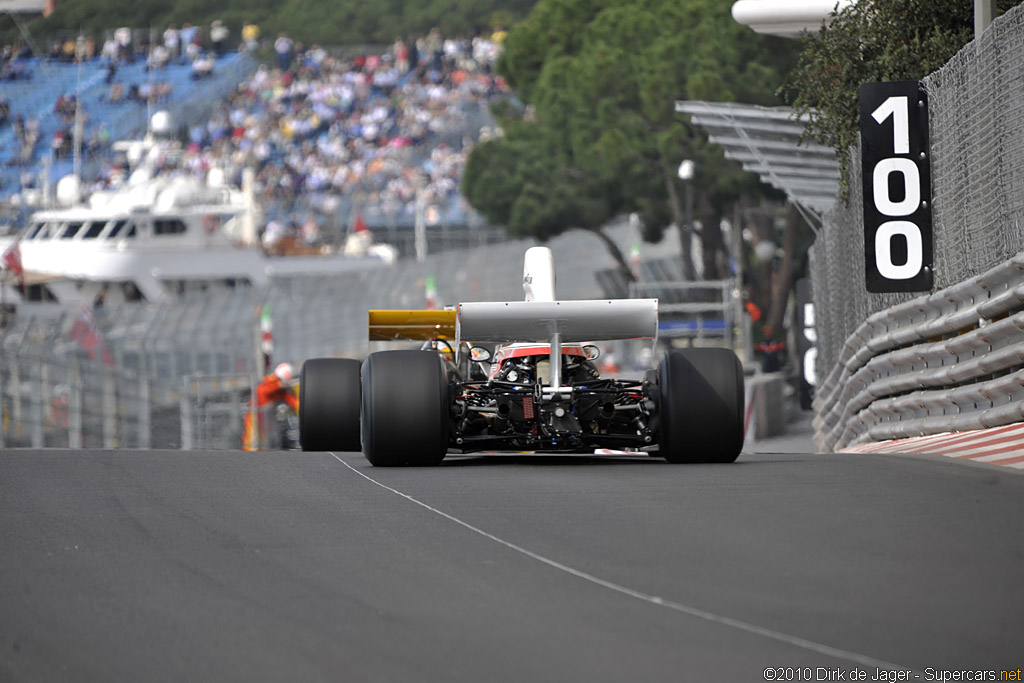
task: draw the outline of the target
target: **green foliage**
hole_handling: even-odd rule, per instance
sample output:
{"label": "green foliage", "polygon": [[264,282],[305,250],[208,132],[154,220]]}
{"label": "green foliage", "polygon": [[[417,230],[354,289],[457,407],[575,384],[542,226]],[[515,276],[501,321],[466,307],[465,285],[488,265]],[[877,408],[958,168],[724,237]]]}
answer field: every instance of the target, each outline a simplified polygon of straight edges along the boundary
{"label": "green foliage", "polygon": [[[798,112],[809,114],[808,133],[821,143],[835,148],[841,164],[844,193],[849,161],[848,151],[857,144],[859,128],[859,87],[866,82],[918,80],[941,67],[962,47],[973,38],[973,3],[957,0],[859,0],[825,22],[818,33],[804,35],[802,42],[802,53],[783,90]],[[999,12],[1016,5],[1017,0],[998,0]]]}
{"label": "green foliage", "polygon": [[373,3],[354,0],[227,0],[214,4],[201,0],[175,0],[170,3],[159,0],[62,0],[51,17],[33,22],[31,30],[42,35],[60,31],[101,31],[122,26],[164,28],[168,23],[206,25],[215,19],[222,19],[238,37],[243,21],[253,21],[260,26],[265,37],[284,31],[300,42],[334,46],[349,45],[388,44],[409,34],[425,34],[436,25],[444,35],[466,36],[508,25],[526,15],[536,0],[422,0],[418,2],[403,0],[379,0]]}
{"label": "green foliage", "polygon": [[[700,170],[695,185],[712,211],[719,211],[742,191],[757,192],[757,180],[725,161],[718,146],[711,146],[674,108],[677,99],[702,99],[778,105],[775,94],[783,70],[795,61],[795,48],[781,40],[761,37],[731,19],[729,3],[718,0],[540,0],[528,17],[510,31],[497,69],[531,110],[531,117],[506,123],[506,136],[474,149],[462,184],[468,200],[492,221],[506,225],[512,234],[548,237],[572,227],[595,230],[614,217],[635,211],[641,214],[647,238],[656,241],[671,222],[680,222],[678,199],[683,190],[675,171],[682,159],[695,159]],[[490,168],[500,162],[502,171]]]}

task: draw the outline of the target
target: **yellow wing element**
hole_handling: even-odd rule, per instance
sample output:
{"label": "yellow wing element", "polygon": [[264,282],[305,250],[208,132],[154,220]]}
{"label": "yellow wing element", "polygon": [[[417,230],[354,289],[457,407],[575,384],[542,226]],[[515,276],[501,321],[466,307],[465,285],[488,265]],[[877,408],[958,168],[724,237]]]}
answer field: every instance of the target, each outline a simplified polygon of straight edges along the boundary
{"label": "yellow wing element", "polygon": [[368,336],[370,341],[419,340],[427,340],[437,338],[454,339],[456,328],[456,310],[368,310]]}

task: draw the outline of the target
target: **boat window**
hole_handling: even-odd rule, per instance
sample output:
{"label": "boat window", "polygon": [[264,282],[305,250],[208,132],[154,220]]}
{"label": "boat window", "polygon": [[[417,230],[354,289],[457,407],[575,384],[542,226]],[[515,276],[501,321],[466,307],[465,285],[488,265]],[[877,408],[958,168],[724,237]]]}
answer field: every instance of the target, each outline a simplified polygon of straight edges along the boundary
{"label": "boat window", "polygon": [[57,228],[51,222],[43,222],[31,237],[42,240],[51,236],[51,233]]}
{"label": "boat window", "polygon": [[106,224],[105,222],[94,222],[88,224],[88,228],[84,234],[82,239],[93,239],[99,236]]}
{"label": "boat window", "polygon": [[59,300],[45,284],[26,285],[24,296],[24,301],[39,302],[55,302]]}
{"label": "boat window", "polygon": [[125,236],[127,238],[134,238],[137,232],[135,224],[131,224]]}
{"label": "boat window", "polygon": [[145,301],[145,298],[134,282],[129,281],[121,282],[121,290],[125,301]]}
{"label": "boat window", "polygon": [[29,230],[25,238],[25,239],[30,240],[36,237],[36,235],[40,232],[44,225],[43,223],[37,223],[32,226]]}
{"label": "boat window", "polygon": [[114,224],[107,236],[109,238],[113,238],[117,236],[126,225],[128,221],[122,220],[117,220]]}
{"label": "boat window", "polygon": [[186,232],[186,227],[183,221],[177,219],[169,220],[154,220],[154,235],[159,236],[163,235],[182,234]]}
{"label": "boat window", "polygon": [[64,230],[59,237],[62,239],[71,239],[79,232],[83,225],[83,223],[79,222],[69,222]]}

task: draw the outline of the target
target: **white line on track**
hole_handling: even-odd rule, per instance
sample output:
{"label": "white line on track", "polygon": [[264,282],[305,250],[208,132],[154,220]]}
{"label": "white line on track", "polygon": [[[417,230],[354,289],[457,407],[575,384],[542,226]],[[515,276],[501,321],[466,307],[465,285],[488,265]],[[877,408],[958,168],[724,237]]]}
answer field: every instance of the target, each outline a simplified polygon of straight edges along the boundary
{"label": "white line on track", "polygon": [[654,605],[666,608],[721,625],[791,645],[799,648],[864,666],[877,668],[888,671],[913,671],[907,668],[857,653],[833,647],[749,623],[655,596],[606,580],[556,561],[498,537],[400,491],[384,484],[363,473],[332,452],[332,456],[351,471],[375,485],[494,542],[551,567],[604,588]]}

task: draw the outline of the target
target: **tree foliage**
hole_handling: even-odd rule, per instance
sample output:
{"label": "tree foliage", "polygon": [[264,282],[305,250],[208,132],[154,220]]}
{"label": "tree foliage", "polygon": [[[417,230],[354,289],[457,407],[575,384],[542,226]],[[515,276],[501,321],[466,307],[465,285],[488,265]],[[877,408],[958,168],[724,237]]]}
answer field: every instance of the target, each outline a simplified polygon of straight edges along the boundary
{"label": "tree foliage", "polygon": [[203,0],[62,0],[51,17],[33,23],[32,32],[42,34],[59,31],[100,31],[123,26],[164,29],[169,23],[189,22],[195,25],[207,25],[215,19],[223,20],[233,31],[236,38],[244,21],[253,21],[261,27],[264,36],[272,36],[282,30],[298,41],[332,46],[378,44],[388,44],[410,34],[425,34],[436,25],[445,36],[467,36],[501,26],[506,27],[525,16],[536,0],[423,0],[416,2],[401,0],[378,0],[374,2],[362,2],[358,0],[231,0],[212,4]]}
{"label": "tree foliage", "polygon": [[[674,110],[676,100],[691,99],[776,104],[775,91],[782,78],[780,72],[792,63],[792,48],[780,40],[760,37],[731,19],[729,4],[714,0],[540,0],[525,20],[510,30],[498,69],[528,108],[520,121],[505,120],[505,136],[478,147],[472,154],[462,185],[468,200],[492,221],[506,225],[513,234],[548,238],[572,227],[596,231],[614,217],[633,212],[640,212],[647,240],[658,241],[669,224],[683,225],[681,184],[675,173],[682,159],[695,160],[701,170],[695,182],[699,210],[717,233],[716,215],[742,191],[756,192],[756,180],[724,160],[718,147],[711,145]],[[509,182],[492,183],[495,174]],[[506,167],[495,171],[490,165],[500,163]]]}
{"label": "tree foliage", "polygon": [[[941,67],[962,47],[973,38],[973,3],[956,0],[860,0],[827,19],[817,33],[805,34],[797,67],[791,73],[783,90],[798,113],[809,114],[808,133],[821,143],[835,148],[841,164],[844,193],[849,161],[848,152],[858,142],[859,122],[859,87],[866,82],[918,80]],[[997,9],[1001,12],[1017,4],[1018,0],[997,0]]]}

